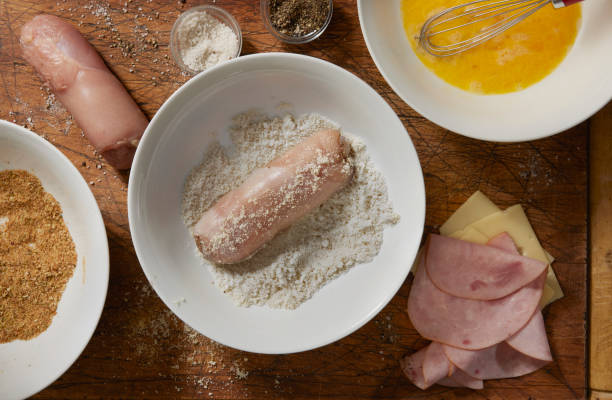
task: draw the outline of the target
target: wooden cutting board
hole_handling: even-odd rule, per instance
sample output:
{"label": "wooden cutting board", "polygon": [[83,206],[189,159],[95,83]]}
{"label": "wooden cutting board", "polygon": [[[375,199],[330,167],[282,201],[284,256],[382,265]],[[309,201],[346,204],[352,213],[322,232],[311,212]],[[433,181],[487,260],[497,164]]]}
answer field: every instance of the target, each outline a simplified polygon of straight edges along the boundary
{"label": "wooden cutting board", "polygon": [[612,399],[612,103],[593,117],[591,125],[590,156],[590,223],[591,242],[590,301],[591,314],[590,319],[590,386],[593,390],[592,399]]}
{"label": "wooden cutting board", "polygon": [[33,16],[44,11],[69,19],[89,39],[149,116],[189,77],[182,75],[169,57],[168,40],[172,24],[181,11],[202,2],[134,0],[109,1],[27,0],[0,0],[0,118],[17,122],[46,137],[68,156],[90,184],[103,213],[110,245],[111,275],[108,296],[99,326],[81,357],[60,379],[36,397],[49,399],[86,398],[193,398],[240,399],[399,399],[414,398],[447,399],[471,398],[494,399],[570,399],[587,397],[586,364],[587,266],[588,122],[548,139],[518,144],[496,144],[467,139],[435,126],[413,111],[391,90],[378,71],[367,50],[359,27],[356,0],[336,0],[332,24],[320,39],[308,45],[290,46],[278,42],[264,29],[257,0],[216,0],[239,20],[244,36],[243,54],[274,51],[292,51],[328,60],[360,76],[388,101],[401,118],[416,147],[423,167],[428,197],[426,231],[433,232],[475,190],[481,190],[502,207],[522,202],[545,248],[557,258],[554,267],[567,297],[545,309],[546,323],[555,362],[533,374],[521,378],[488,382],[483,392],[435,387],[423,393],[403,377],[398,365],[400,358],[427,344],[412,327],[404,310],[410,286],[409,278],[389,305],[367,325],[343,340],[314,351],[284,356],[250,354],[223,347],[190,330],[165,307],[144,278],[130,239],[126,205],[127,173],[117,173],[94,153],[67,112],[52,97],[19,54],[18,37],[19,27]]}

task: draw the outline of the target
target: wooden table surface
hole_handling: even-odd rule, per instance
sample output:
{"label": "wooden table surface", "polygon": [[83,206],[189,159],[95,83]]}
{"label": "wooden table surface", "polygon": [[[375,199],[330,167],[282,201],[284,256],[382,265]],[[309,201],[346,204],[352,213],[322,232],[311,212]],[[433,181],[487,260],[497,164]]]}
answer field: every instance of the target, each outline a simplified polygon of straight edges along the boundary
{"label": "wooden table surface", "polygon": [[591,398],[595,400],[612,399],[612,134],[612,102],[592,118],[590,137],[590,248],[590,313],[589,340],[590,344],[589,361],[590,366],[589,381],[589,386],[592,390]]}
{"label": "wooden table surface", "polygon": [[400,370],[397,360],[427,344],[412,327],[404,310],[411,281],[410,277],[387,307],[367,325],[343,340],[313,351],[292,355],[274,356],[245,353],[221,346],[187,328],[163,304],[151,289],[140,267],[131,242],[126,209],[127,173],[118,173],[96,155],[71,118],[20,56],[18,37],[20,26],[39,12],[51,13],[69,19],[90,40],[150,118],[159,107],[188,77],[181,74],[168,55],[169,31],[180,12],[202,1],[100,0],[73,1],[63,0],[0,0],[0,118],[22,124],[48,139],[66,154],[87,180],[99,204],[106,226],[110,249],[110,284],[106,304],[98,328],[83,354],[61,378],[35,397],[43,399],[94,398],[332,399],[396,399],[417,398],[440,399],[478,398],[485,399],[570,399],[587,397],[586,350],[587,283],[587,215],[589,121],[548,139],[518,144],[495,144],[468,139],[435,126],[413,111],[391,90],[374,65],[360,32],[356,0],[336,0],[332,24],[320,39],[308,45],[290,46],[278,42],[264,29],[257,0],[216,0],[240,22],[244,39],[243,54],[276,51],[290,51],[326,59],[358,75],[379,92],[400,116],[418,151],[423,168],[427,194],[426,232],[434,231],[474,190],[481,190],[502,207],[522,202],[544,247],[557,258],[554,266],[566,297],[548,307],[544,314],[555,362],[540,371],[521,378],[487,382],[482,392],[434,387],[424,393],[409,383]]}

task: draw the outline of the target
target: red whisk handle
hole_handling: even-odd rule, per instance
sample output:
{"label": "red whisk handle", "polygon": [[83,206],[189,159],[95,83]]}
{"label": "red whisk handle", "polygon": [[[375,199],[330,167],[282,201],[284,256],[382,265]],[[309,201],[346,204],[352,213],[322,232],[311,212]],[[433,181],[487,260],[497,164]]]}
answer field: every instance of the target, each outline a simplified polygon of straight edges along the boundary
{"label": "red whisk handle", "polygon": [[552,0],[552,3],[555,8],[560,8],[569,6],[582,1],[583,0]]}

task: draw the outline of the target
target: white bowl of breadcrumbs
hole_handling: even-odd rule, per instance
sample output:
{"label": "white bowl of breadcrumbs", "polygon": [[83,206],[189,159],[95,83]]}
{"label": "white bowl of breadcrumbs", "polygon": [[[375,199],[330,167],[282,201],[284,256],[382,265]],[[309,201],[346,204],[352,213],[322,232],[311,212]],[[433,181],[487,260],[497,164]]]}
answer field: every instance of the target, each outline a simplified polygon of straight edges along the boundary
{"label": "white bowl of breadcrumbs", "polygon": [[65,156],[49,142],[23,127],[0,120],[0,377],[1,399],[19,399],[29,397],[48,386],[67,370],[79,356],[89,341],[96,327],[104,305],[108,285],[109,261],[106,232],[97,203],[87,184],[79,172]]}

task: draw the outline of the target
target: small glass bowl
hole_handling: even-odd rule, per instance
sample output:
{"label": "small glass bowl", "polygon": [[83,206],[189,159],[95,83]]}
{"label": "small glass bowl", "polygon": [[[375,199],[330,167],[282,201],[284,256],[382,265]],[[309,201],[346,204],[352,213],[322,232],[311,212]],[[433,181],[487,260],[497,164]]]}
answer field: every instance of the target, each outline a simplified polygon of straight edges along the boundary
{"label": "small glass bowl", "polygon": [[183,12],[176,20],[172,28],[170,36],[170,50],[173,58],[179,67],[184,71],[190,74],[196,74],[202,71],[192,69],[183,63],[181,52],[181,48],[178,36],[178,28],[183,21],[185,21],[186,17],[197,12],[205,11],[211,16],[219,20],[226,25],[230,27],[237,37],[238,43],[237,52],[231,59],[237,58],[240,54],[242,49],[242,35],[240,27],[237,21],[230,13],[219,7],[211,5],[201,5],[189,9]]}
{"label": "small glass bowl", "polygon": [[333,0],[329,0],[329,12],[326,20],[320,29],[314,31],[302,36],[292,36],[281,33],[274,27],[270,19],[270,0],[260,0],[262,16],[266,27],[270,33],[283,42],[291,44],[302,44],[310,42],[318,38],[326,29],[329,25],[332,19],[333,9]]}

